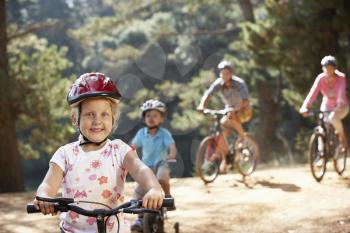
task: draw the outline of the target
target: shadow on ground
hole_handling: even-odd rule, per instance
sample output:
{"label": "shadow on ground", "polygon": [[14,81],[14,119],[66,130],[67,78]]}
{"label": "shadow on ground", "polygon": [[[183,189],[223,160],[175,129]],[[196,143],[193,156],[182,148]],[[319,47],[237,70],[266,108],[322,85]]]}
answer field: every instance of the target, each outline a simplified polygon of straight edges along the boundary
{"label": "shadow on ground", "polygon": [[258,179],[244,179],[244,178],[241,180],[236,180],[239,182],[244,184],[247,188],[252,189],[256,186],[259,185],[270,188],[275,189],[279,189],[286,192],[297,192],[301,191],[301,187],[298,186],[294,184],[285,183],[273,182],[268,180],[262,179],[264,180]]}

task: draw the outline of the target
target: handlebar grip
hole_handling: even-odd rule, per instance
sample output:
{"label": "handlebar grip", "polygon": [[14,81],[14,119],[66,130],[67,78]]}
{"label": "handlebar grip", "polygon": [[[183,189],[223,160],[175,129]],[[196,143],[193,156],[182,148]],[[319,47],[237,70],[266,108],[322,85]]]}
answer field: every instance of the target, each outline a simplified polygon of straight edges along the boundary
{"label": "handlebar grip", "polygon": [[[35,204],[27,204],[27,208],[26,206],[27,212],[28,214],[35,213],[39,213],[41,212],[40,208],[38,211],[36,208],[34,205]],[[68,209],[64,207],[59,206],[59,204],[54,204],[53,207],[54,205],[54,210],[55,212],[59,211],[66,212]]]}
{"label": "handlebar grip", "polygon": [[39,210],[35,209],[37,208],[33,205],[35,204],[27,204],[27,205],[26,209],[28,214],[33,213],[37,213],[41,212],[39,208]]}
{"label": "handlebar grip", "polygon": [[176,205],[175,204],[174,198],[164,198],[163,200],[162,207],[172,208]]}
{"label": "handlebar grip", "polygon": [[[175,204],[174,198],[164,198],[162,204],[162,206],[160,207],[172,208],[176,205]],[[142,200],[138,200],[137,202],[139,203],[136,205],[141,206],[143,205],[143,204]]]}

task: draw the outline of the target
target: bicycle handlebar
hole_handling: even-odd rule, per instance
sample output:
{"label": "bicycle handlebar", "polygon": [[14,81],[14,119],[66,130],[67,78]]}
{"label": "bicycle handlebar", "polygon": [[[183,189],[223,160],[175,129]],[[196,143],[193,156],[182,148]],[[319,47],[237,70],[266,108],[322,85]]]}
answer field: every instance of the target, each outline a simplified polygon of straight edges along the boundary
{"label": "bicycle handlebar", "polygon": [[230,107],[232,108],[227,108],[220,110],[204,109],[203,108],[203,112],[204,114],[217,115],[225,115],[230,112],[238,111],[238,109],[234,108]]}
{"label": "bicycle handlebar", "polygon": [[319,114],[328,114],[332,112],[330,111],[324,111],[318,110],[315,110],[311,111],[304,112],[307,113],[306,116],[307,117],[319,117]]}
{"label": "bicycle handlebar", "polygon": [[[78,206],[70,204],[79,203],[74,201],[74,199],[68,198],[50,198],[36,197],[37,200],[49,202],[53,202],[55,212],[59,211],[62,212],[66,212],[70,210],[82,215],[91,217],[104,216],[110,216],[115,215],[119,213],[126,213],[135,214],[147,212],[152,213],[158,213],[160,210],[152,209],[142,208],[142,200],[132,200],[121,205],[115,208],[109,209],[101,209],[87,210]],[[164,198],[163,201],[162,207],[168,207],[170,208],[174,207],[174,198]],[[42,211],[36,209],[36,207],[32,204],[27,204],[27,213],[31,214],[32,213],[38,213]]]}

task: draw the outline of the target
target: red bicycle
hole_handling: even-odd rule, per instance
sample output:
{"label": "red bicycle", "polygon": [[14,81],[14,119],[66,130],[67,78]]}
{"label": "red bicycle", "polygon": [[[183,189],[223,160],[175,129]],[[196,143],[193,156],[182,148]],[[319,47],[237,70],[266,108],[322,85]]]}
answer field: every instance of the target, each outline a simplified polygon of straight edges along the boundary
{"label": "red bicycle", "polygon": [[[196,174],[206,183],[212,182],[218,177],[220,164],[224,156],[222,149],[218,147],[218,142],[220,138],[221,131],[220,124],[220,117],[234,110],[231,109],[216,110],[205,109],[202,113],[211,115],[213,119],[213,124],[210,131],[210,135],[204,138],[201,142],[198,149],[196,157]],[[226,161],[228,164],[233,163],[240,174],[247,176],[251,175],[256,168],[259,158],[259,149],[254,139],[250,135],[246,135],[245,140],[240,140],[237,134],[233,132],[233,139],[229,143],[229,149],[226,157]]]}

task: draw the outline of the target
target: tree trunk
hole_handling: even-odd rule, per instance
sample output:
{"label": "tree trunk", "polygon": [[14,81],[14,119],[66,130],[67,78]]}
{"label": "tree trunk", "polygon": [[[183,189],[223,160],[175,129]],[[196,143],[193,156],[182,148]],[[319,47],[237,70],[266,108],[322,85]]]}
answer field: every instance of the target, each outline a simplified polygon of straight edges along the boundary
{"label": "tree trunk", "polygon": [[6,20],[6,11],[5,0],[0,0],[0,130],[0,167],[1,165],[0,174],[0,193],[9,192],[23,191],[24,188],[23,183],[23,179],[21,169],[21,159],[18,147],[16,135],[16,111],[14,107],[15,106],[11,96],[12,92],[15,91],[14,86],[9,76],[8,68],[7,45]]}
{"label": "tree trunk", "polygon": [[255,22],[254,11],[253,13],[253,8],[252,4],[250,0],[240,0],[238,1],[241,9],[243,13],[244,19],[251,22]]}
{"label": "tree trunk", "polygon": [[[271,158],[270,153],[272,140],[275,138],[275,130],[276,126],[277,112],[279,108],[279,103],[274,99],[271,86],[268,82],[264,81],[258,81],[257,83],[258,103],[260,108],[259,121],[260,123],[256,133],[257,142],[259,146],[262,161],[267,161]],[[253,23],[255,22],[255,18],[252,4],[250,0],[238,0],[239,4],[244,16],[245,20]]]}
{"label": "tree trunk", "polygon": [[16,192],[24,190],[22,173],[21,168],[21,159],[18,147],[15,128],[15,119],[12,114],[8,111],[4,111],[2,110],[9,106],[4,106],[1,100],[0,113],[0,139],[0,162],[1,166],[0,173],[0,193],[9,192]]}
{"label": "tree trunk", "polygon": [[271,158],[270,154],[271,148],[271,143],[275,137],[275,133],[276,123],[279,107],[279,105],[273,97],[269,84],[264,81],[258,81],[257,85],[258,101],[260,113],[259,116],[259,128],[257,129],[256,136],[260,151],[262,161],[267,161]]}

